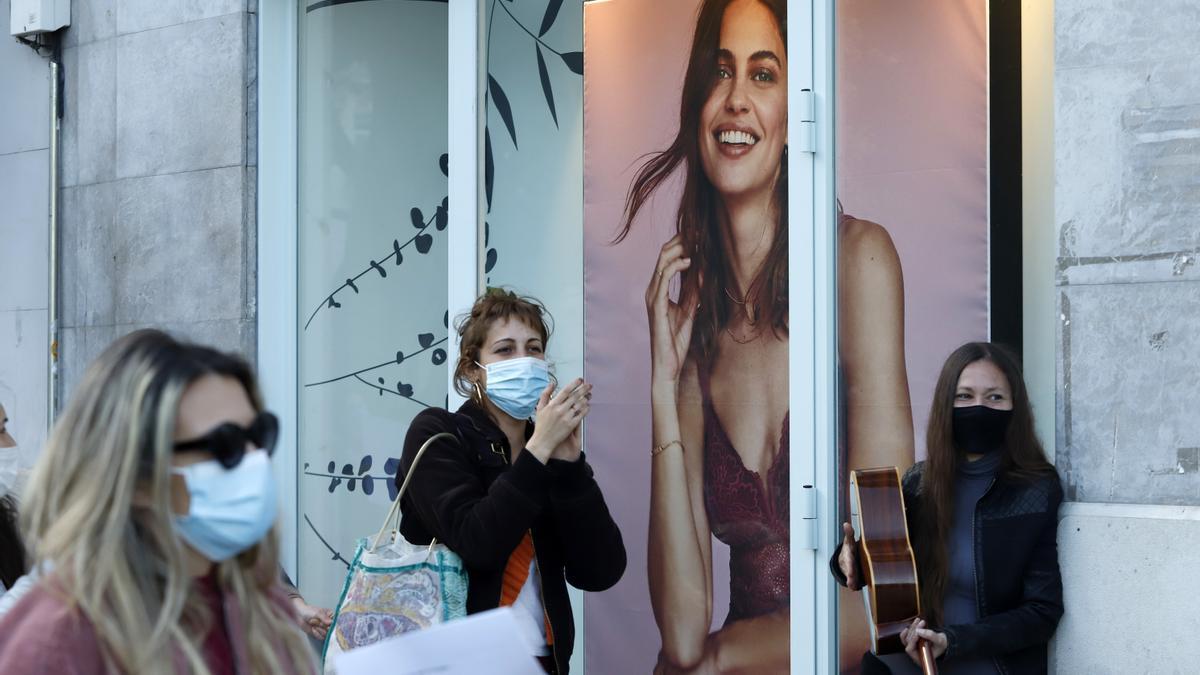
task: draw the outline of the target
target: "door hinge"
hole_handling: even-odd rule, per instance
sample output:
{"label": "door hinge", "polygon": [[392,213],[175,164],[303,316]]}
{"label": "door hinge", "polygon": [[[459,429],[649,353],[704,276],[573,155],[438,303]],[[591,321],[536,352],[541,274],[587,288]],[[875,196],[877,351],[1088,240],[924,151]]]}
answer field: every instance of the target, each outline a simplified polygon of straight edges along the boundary
{"label": "door hinge", "polygon": [[800,491],[798,504],[800,513],[799,529],[795,541],[798,548],[804,550],[817,550],[818,546],[817,527],[817,510],[816,489],[811,485],[803,485]]}
{"label": "door hinge", "polygon": [[816,148],[816,127],[815,112],[816,106],[814,92],[810,89],[802,89],[799,98],[799,113],[800,117],[799,136],[794,146],[798,152],[815,154]]}

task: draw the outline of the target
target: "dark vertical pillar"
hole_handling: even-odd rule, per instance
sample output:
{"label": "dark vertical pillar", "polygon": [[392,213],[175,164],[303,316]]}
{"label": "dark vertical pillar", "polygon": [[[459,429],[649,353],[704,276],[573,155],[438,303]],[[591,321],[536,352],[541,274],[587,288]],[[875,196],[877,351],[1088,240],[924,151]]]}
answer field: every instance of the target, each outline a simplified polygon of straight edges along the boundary
{"label": "dark vertical pillar", "polygon": [[989,0],[990,175],[990,324],[992,340],[1008,345],[1020,355],[1023,351],[1022,288],[1022,238],[1021,15],[1020,0]]}

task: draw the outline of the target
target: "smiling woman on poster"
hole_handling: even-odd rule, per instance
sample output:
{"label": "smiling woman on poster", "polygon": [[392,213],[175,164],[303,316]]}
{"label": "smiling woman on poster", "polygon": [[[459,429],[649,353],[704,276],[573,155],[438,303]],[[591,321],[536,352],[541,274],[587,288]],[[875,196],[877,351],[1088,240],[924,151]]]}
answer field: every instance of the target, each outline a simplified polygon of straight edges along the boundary
{"label": "smiling woman on poster", "polygon": [[[672,144],[642,165],[630,188],[618,242],[627,236],[639,211],[667,178],[680,169],[684,178],[674,237],[664,243],[645,295],[650,330],[653,434],[648,565],[651,602],[662,639],[657,672],[778,672],[789,665],[789,485],[787,185],[787,69],[785,0],[707,0],[701,4],[682,90],[679,131]],[[903,350],[903,287],[899,259],[888,234],[875,223],[839,217],[840,354],[847,400],[847,464],[851,467],[912,464],[912,426]],[[710,633],[713,610],[712,536],[730,546],[729,612],[720,630]],[[678,301],[671,301],[671,285],[678,274]]]}

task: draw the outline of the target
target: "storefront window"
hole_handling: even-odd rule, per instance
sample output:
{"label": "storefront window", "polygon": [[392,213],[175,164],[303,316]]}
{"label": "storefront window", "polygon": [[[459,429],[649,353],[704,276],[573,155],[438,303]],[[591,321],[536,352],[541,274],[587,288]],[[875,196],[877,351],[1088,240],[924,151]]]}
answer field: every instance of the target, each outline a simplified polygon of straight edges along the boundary
{"label": "storefront window", "polygon": [[337,599],[357,538],[376,532],[395,494],[394,478],[409,421],[426,406],[444,406],[447,393],[447,78],[447,7],[445,3],[383,2],[332,3],[303,0],[299,8],[298,175],[298,400],[299,466],[298,509],[299,573],[310,601],[331,607]]}

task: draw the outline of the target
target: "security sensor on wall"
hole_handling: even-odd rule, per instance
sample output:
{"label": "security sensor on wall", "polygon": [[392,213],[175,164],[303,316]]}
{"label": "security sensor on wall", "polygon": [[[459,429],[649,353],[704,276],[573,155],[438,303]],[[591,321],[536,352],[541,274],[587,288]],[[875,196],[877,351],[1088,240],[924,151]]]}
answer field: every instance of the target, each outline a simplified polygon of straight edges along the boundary
{"label": "security sensor on wall", "polygon": [[70,25],[70,0],[11,0],[10,23],[10,33],[14,36],[20,37],[53,32]]}

